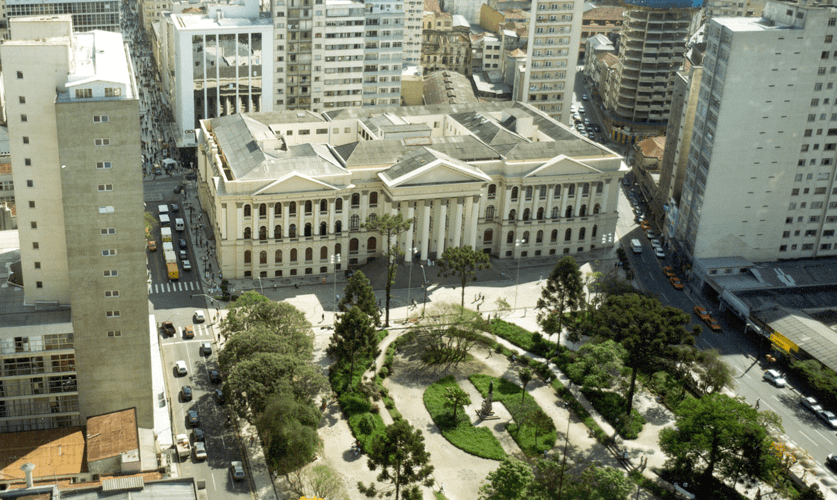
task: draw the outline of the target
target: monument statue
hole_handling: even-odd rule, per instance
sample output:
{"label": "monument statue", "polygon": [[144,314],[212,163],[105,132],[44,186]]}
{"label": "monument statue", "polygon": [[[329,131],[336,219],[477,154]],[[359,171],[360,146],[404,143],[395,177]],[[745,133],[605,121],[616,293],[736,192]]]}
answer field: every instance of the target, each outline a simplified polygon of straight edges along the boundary
{"label": "monument statue", "polygon": [[483,400],[481,409],[477,412],[479,417],[483,419],[494,415],[494,413],[491,408],[492,408],[493,398],[493,381],[491,381],[489,387],[488,396]]}

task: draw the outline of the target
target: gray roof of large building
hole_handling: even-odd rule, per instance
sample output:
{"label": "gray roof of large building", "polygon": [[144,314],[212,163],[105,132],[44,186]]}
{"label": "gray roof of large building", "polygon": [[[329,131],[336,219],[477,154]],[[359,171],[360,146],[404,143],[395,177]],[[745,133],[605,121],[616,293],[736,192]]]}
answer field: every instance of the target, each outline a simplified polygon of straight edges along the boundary
{"label": "gray roof of large building", "polygon": [[452,103],[468,103],[479,102],[474,93],[470,80],[466,76],[454,71],[435,71],[426,76],[423,85],[423,95],[425,102],[429,104]]}
{"label": "gray roof of large building", "polygon": [[471,136],[450,136],[446,137],[420,138],[416,139],[393,139],[355,142],[334,148],[336,152],[347,168],[368,165],[387,165],[396,163],[413,150],[423,145],[462,161],[484,161],[500,159],[500,155],[492,148],[487,146]]}
{"label": "gray roof of large building", "polygon": [[466,163],[427,147],[419,147],[412,151],[392,166],[379,174],[388,181],[392,181],[421,168],[437,160],[443,161],[453,164],[462,169],[468,171],[477,176],[483,177],[486,175],[479,170]]}

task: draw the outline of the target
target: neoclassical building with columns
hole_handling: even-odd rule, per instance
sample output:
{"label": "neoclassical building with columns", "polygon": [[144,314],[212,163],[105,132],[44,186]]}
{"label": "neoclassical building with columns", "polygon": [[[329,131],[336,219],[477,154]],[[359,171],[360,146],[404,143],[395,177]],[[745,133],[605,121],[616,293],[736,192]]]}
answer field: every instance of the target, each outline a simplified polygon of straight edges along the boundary
{"label": "neoclassical building with columns", "polygon": [[361,266],[386,251],[381,235],[363,228],[366,219],[399,213],[415,222],[398,237],[400,246],[422,263],[436,258],[449,246],[470,245],[497,258],[520,258],[581,253],[614,245],[619,182],[626,170],[622,156],[589,140],[525,103],[493,102],[374,109],[343,109],[320,113],[292,111],[238,114],[200,121],[198,160],[198,190],[202,206],[208,212],[222,274],[230,278],[267,278],[333,273],[332,256],[340,254],[340,268]]}

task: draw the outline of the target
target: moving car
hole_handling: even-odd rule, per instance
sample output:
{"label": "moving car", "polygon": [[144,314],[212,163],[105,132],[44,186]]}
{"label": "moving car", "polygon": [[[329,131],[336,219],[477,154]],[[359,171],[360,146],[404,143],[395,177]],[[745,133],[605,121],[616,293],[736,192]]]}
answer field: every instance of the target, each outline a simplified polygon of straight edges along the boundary
{"label": "moving car", "polygon": [[196,410],[187,410],[187,422],[190,427],[199,427],[200,421],[198,414]]}
{"label": "moving car", "polygon": [[204,311],[196,310],[194,314],[194,319],[196,323],[198,323],[205,322],[206,318],[203,312]]}
{"label": "moving car", "polygon": [[656,238],[656,234],[651,230],[649,228],[646,232],[647,237],[650,239],[654,239]]}
{"label": "moving car", "polygon": [[157,244],[155,240],[149,240],[148,243],[148,250],[153,252],[157,250]]}
{"label": "moving car", "polygon": [[833,429],[837,429],[837,417],[832,412],[824,410],[820,410],[822,411],[817,412],[817,417],[825,423],[829,428]]}
{"label": "moving car", "polygon": [[192,266],[189,260],[187,259],[183,259],[182,262],[182,264],[184,271],[190,271],[192,268]]}
{"label": "moving car", "polygon": [[786,380],[783,377],[777,370],[769,369],[764,372],[763,379],[768,381],[777,387],[782,388],[786,386],[787,384]]}
{"label": "moving car", "polygon": [[817,414],[823,410],[821,406],[820,406],[815,398],[811,397],[800,398],[799,402],[802,407],[815,414]]}
{"label": "moving car", "polygon": [[671,284],[674,288],[678,290],[682,290],[684,287],[681,281],[676,277],[670,277],[669,280]]}
{"label": "moving car", "polygon": [[640,223],[640,227],[644,230],[650,230],[651,226],[649,222],[644,220],[643,219]]}
{"label": "moving car", "polygon": [[720,325],[717,321],[717,320],[711,317],[707,317],[705,318],[701,318],[711,331],[718,333],[722,332],[722,329]]}
{"label": "moving car", "polygon": [[182,360],[178,360],[175,364],[175,369],[178,376],[184,376],[188,374],[186,362]]}
{"label": "moving car", "polygon": [[195,334],[193,325],[187,325],[184,327],[183,336],[184,338],[189,339],[194,338]]}
{"label": "moving car", "polygon": [[206,460],[207,456],[205,444],[204,442],[197,442],[194,447],[195,451],[195,456],[196,460]]}
{"label": "moving car", "polygon": [[663,248],[656,247],[654,250],[655,256],[658,258],[662,258],[663,260],[666,256],[665,252],[661,249]]}
{"label": "moving car", "polygon": [[701,320],[703,320],[710,317],[710,313],[704,308],[700,306],[695,306],[693,309],[694,314],[698,316]]}
{"label": "moving car", "polygon": [[187,247],[187,241],[184,239],[179,239],[179,247],[180,249],[185,250]]}
{"label": "moving car", "polygon": [[188,386],[183,386],[181,389],[181,395],[182,401],[186,402],[192,400],[192,390],[191,386],[186,385]]}
{"label": "moving car", "polygon": [[826,459],[825,462],[826,465],[836,471],[837,471],[837,455],[833,454],[829,454]]}
{"label": "moving car", "polygon": [[669,266],[665,266],[664,268],[663,266],[663,271],[666,276],[670,278],[675,277],[677,277],[673,267]]}
{"label": "moving car", "polygon": [[189,259],[188,258],[187,251],[185,250],[179,250],[179,256],[181,260],[181,261]]}
{"label": "moving car", "polygon": [[230,470],[232,478],[236,481],[240,481],[244,480],[246,476],[245,473],[242,462],[238,461],[232,461],[230,466]]}
{"label": "moving car", "polygon": [[208,356],[212,354],[212,347],[211,342],[202,342],[201,345],[201,353],[206,356]]}
{"label": "moving car", "polygon": [[582,100],[587,101],[589,98],[587,94],[583,94],[582,96]]}

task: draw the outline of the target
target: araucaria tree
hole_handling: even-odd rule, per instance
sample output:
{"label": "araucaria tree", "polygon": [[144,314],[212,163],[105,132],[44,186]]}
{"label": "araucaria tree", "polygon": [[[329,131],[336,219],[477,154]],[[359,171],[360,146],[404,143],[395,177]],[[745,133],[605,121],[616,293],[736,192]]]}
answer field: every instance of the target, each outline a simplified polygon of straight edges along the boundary
{"label": "araucaria tree", "polygon": [[327,350],[328,354],[342,360],[348,361],[350,366],[350,372],[347,378],[347,384],[351,384],[354,374],[355,360],[359,357],[373,352],[377,344],[376,334],[370,318],[356,306],[352,306],[350,310],[341,316],[335,325],[335,331]]}
{"label": "araucaria tree", "polygon": [[398,263],[398,259],[405,253],[398,245],[398,238],[399,234],[408,229],[416,219],[405,219],[401,213],[394,216],[387,214],[375,218],[367,217],[364,226],[368,230],[380,233],[383,238],[386,245],[384,255],[387,261],[386,305],[385,303],[386,314],[384,326],[389,327],[390,304],[391,298],[391,288],[395,280]]}
{"label": "araucaria tree", "polygon": [[562,330],[564,325],[564,318],[567,310],[574,310],[583,302],[584,294],[582,274],[576,261],[570,256],[565,256],[554,267],[537,302],[538,316],[538,321],[546,335],[558,334],[557,344],[560,344]]}
{"label": "araucaria tree", "polygon": [[338,310],[344,313],[348,311],[354,306],[356,306],[369,317],[376,326],[381,326],[380,314],[373,289],[368,279],[362,271],[357,270],[349,279],[344,291],[344,295],[338,305]]}
{"label": "araucaria tree", "polygon": [[488,254],[473,249],[469,244],[461,247],[452,246],[445,249],[441,257],[439,257],[437,263],[440,268],[439,276],[446,277],[451,276],[455,276],[460,279],[461,289],[461,307],[464,307],[465,289],[468,279],[476,281],[476,271],[490,268],[489,258]]}
{"label": "araucaria tree", "polygon": [[395,493],[395,500],[399,500],[403,487],[405,493],[404,498],[417,499],[421,498],[417,483],[422,483],[426,486],[432,486],[433,482],[431,477],[434,467],[429,465],[430,455],[425,449],[424,438],[421,431],[413,428],[406,420],[401,419],[386,428],[385,433],[378,435],[371,444],[369,452],[368,467],[373,471],[380,469],[380,473],[377,477],[377,481],[393,483]]}

